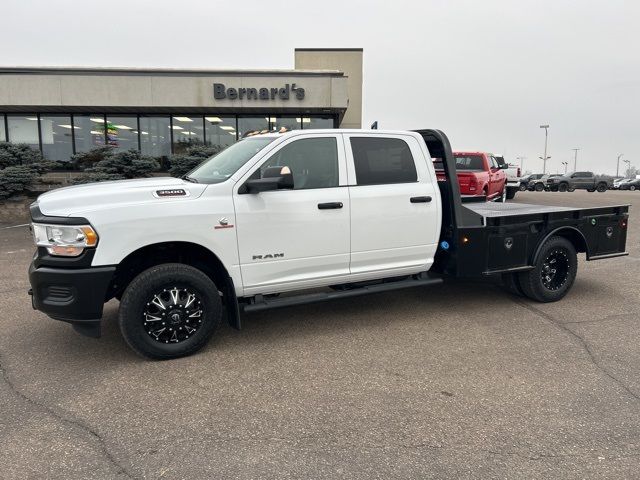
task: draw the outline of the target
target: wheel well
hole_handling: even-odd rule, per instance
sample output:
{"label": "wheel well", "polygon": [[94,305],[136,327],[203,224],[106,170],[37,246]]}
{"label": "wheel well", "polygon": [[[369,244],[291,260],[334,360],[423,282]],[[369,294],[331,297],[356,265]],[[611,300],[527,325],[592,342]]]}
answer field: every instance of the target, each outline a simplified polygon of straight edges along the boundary
{"label": "wheel well", "polygon": [[534,265],[537,260],[538,255],[544,243],[552,236],[557,236],[564,237],[572,243],[576,250],[576,252],[588,254],[588,249],[586,241],[582,233],[578,230],[572,227],[561,227],[553,231],[546,235],[538,245],[536,249],[533,261]]}
{"label": "wheel well", "polygon": [[132,280],[141,272],[153,266],[164,263],[180,263],[192,266],[200,270],[213,280],[219,290],[225,291],[229,286],[229,275],[223,264],[215,254],[203,246],[188,242],[164,242],[145,246],[131,253],[122,260],[116,269],[110,289],[110,298],[119,298]]}

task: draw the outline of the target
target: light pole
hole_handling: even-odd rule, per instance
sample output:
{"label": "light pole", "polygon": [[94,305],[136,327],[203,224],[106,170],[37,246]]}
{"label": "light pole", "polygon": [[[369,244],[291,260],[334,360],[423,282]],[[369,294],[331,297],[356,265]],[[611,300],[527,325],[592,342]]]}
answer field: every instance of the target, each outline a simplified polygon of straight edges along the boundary
{"label": "light pole", "polygon": [[624,163],[627,163],[627,171],[625,172],[625,176],[626,178],[627,174],[626,172],[628,172],[630,168],[630,160],[623,160]]}
{"label": "light pole", "polygon": [[574,172],[577,171],[577,159],[578,151],[581,149],[577,148],[575,148],[571,150],[575,151],[574,152]]}
{"label": "light pole", "polygon": [[619,164],[620,160],[623,155],[624,154],[619,154],[617,157],[617,162],[616,177],[620,176],[619,175]]}
{"label": "light pole", "polygon": [[540,157],[543,161],[543,174],[547,173],[546,172],[546,161],[550,158],[552,157],[548,156],[547,157],[547,153],[548,133],[549,125],[540,125],[540,129],[541,128],[545,130],[545,140],[544,153],[544,157]]}
{"label": "light pole", "polygon": [[561,162],[562,166],[563,164],[565,168],[565,172],[564,172],[566,176],[567,170],[568,162],[564,161],[566,162]]}

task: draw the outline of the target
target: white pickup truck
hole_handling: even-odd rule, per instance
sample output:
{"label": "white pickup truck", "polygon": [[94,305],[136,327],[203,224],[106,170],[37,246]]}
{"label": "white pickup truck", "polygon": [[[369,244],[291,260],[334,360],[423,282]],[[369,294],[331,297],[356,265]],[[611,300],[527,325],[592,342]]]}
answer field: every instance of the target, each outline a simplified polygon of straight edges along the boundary
{"label": "white pickup truck", "polygon": [[516,193],[520,190],[521,182],[521,171],[520,167],[507,163],[503,156],[493,155],[497,163],[505,173],[506,177],[506,199],[509,200],[515,198]]}
{"label": "white pickup truck", "polygon": [[[201,164],[184,178],[151,178],[68,187],[44,194],[31,206],[32,228],[37,250],[29,271],[33,307],[53,318],[71,323],[77,331],[89,336],[100,337],[103,303],[114,298],[120,300],[119,321],[123,337],[136,352],[152,358],[171,358],[193,353],[203,346],[215,332],[226,310],[227,321],[235,328],[241,327],[241,313],[443,282],[443,277],[500,277],[511,290],[541,302],[560,300],[572,286],[577,270],[576,252],[585,252],[588,260],[625,255],[628,206],[581,209],[511,204],[461,203],[453,157],[448,139],[438,130],[403,131],[353,130],[304,130],[285,133],[269,133],[244,139]],[[432,160],[441,161],[447,177],[438,182]]]}

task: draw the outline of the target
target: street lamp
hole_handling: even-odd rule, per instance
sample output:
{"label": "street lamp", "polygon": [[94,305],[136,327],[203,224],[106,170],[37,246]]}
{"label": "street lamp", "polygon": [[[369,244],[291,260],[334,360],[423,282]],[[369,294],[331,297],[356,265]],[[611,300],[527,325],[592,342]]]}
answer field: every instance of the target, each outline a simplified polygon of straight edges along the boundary
{"label": "street lamp", "polygon": [[571,150],[575,151],[574,152],[574,172],[577,171],[577,159],[578,151],[581,149],[577,148],[575,148]]}
{"label": "street lamp", "polygon": [[623,155],[624,154],[619,154],[617,157],[617,162],[616,177],[620,176],[619,175],[619,164],[620,160]]}
{"label": "street lamp", "polygon": [[561,162],[562,166],[563,164],[565,168],[565,172],[564,172],[566,176],[567,170],[568,162],[564,161],[566,162]]}
{"label": "street lamp", "polygon": [[544,156],[539,158],[543,160],[543,174],[546,173],[546,161],[550,158],[552,157],[548,156],[547,157],[547,153],[548,133],[549,125],[540,125],[540,129],[541,128],[545,130],[545,141],[544,152]]}

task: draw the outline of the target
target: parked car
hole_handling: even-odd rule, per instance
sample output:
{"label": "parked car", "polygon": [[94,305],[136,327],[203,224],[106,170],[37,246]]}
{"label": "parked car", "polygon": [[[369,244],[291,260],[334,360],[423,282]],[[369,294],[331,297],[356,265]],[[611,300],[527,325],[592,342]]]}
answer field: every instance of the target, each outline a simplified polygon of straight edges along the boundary
{"label": "parked car", "polygon": [[506,176],[506,186],[507,190],[506,199],[513,199],[518,191],[520,190],[521,180],[521,171],[520,167],[509,164],[506,162],[503,156],[497,156],[493,155],[501,169],[505,172]]}
{"label": "parked car", "polygon": [[612,183],[611,179],[608,177],[598,176],[591,172],[584,171],[580,172],[572,172],[556,177],[550,177],[547,181],[547,186],[551,189],[555,189],[562,192],[567,191],[572,191],[576,189],[583,189],[592,192],[597,190],[599,192],[605,192]]}
{"label": "parked car", "polygon": [[545,188],[545,182],[549,175],[541,174],[532,174],[527,184],[527,189],[530,191],[543,191]]}
{"label": "parked car", "polygon": [[633,179],[625,178],[618,178],[614,179],[612,184],[611,187],[613,189],[619,189],[621,184],[631,181]]}
{"label": "parked car", "polygon": [[[139,354],[162,360],[192,354],[205,345],[225,317],[231,326],[239,330],[245,313],[376,293],[443,284],[445,278],[501,278],[507,287],[537,302],[560,301],[573,286],[578,267],[577,252],[584,252],[588,261],[626,255],[628,205],[582,208],[523,205],[515,210],[506,205],[483,203],[461,204],[455,165],[489,161],[484,154],[474,153],[454,158],[447,137],[440,130],[396,131],[335,129],[272,133],[245,138],[210,158],[180,179],[159,177],[74,186],[42,194],[31,207],[32,229],[37,249],[29,270],[33,306],[56,320],[69,321],[80,334],[100,337],[104,302],[119,299],[118,324],[126,343]],[[445,177],[438,182],[430,157],[441,158]],[[504,171],[500,181],[496,188],[504,190]],[[415,308],[426,308],[423,300]]]}
{"label": "parked car", "polygon": [[[487,201],[494,201],[505,202],[507,198],[506,179],[506,175],[504,171],[498,164],[494,156],[489,153],[483,152],[454,152],[454,156],[456,163],[456,169],[460,192],[462,196],[481,197],[485,197]],[[445,174],[441,162],[436,162],[435,165],[439,181],[443,179]]]}
{"label": "parked car", "polygon": [[619,184],[619,189],[622,190],[629,190],[631,191],[640,190],[640,179],[629,179],[629,181]]}

